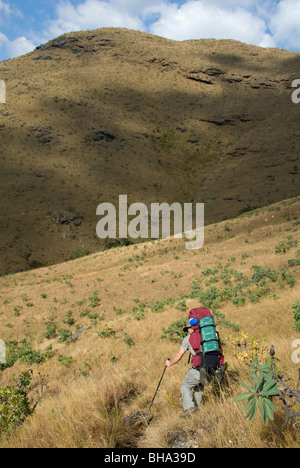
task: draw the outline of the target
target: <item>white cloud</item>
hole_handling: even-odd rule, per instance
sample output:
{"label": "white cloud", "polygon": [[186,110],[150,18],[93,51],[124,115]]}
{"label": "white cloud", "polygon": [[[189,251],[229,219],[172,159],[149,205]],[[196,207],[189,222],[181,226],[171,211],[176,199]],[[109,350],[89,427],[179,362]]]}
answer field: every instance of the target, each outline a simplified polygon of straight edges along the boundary
{"label": "white cloud", "polygon": [[[23,36],[17,37],[16,39],[10,40],[5,34],[0,32],[0,40],[1,56],[8,58],[13,58],[27,53],[33,50],[35,46],[32,41]],[[0,0],[0,24],[3,25],[5,21],[11,22],[15,18],[20,18],[22,15],[19,9],[2,0]]]}
{"label": "white cloud", "polygon": [[276,44],[274,38],[269,34],[264,34],[263,38],[261,38],[260,43],[258,45],[261,47],[269,48],[276,47]]}
{"label": "white cloud", "polygon": [[[199,0],[197,1],[189,1],[180,6],[173,4],[166,4],[162,7],[160,19],[155,22],[150,28],[151,33],[177,40],[208,38],[223,39],[235,39],[246,43],[260,45],[273,44],[271,37],[266,33],[267,28],[266,21],[253,13],[239,6],[237,1]],[[254,2],[246,2],[254,6]]]}
{"label": "white cloud", "polygon": [[25,54],[30,52],[34,50],[35,46],[30,40],[23,36],[10,41],[4,34],[0,33],[0,46],[3,50],[2,55],[9,58],[14,58]]}
{"label": "white cloud", "polygon": [[8,53],[10,57],[15,57],[23,55],[32,51],[35,49],[35,45],[30,40],[23,36],[22,36],[12,41],[7,41],[6,48]]}
{"label": "white cloud", "polygon": [[270,22],[270,27],[273,35],[276,42],[283,47],[289,48],[296,49],[300,50],[300,0],[281,0],[279,3],[276,11]]}
{"label": "white cloud", "polygon": [[132,14],[125,8],[118,8],[117,2],[108,3],[100,0],[85,0],[84,2],[76,6],[75,6],[69,1],[65,1],[58,4],[57,11],[58,19],[50,21],[48,24],[48,33],[53,36],[57,36],[66,32],[90,29],[95,29],[103,27],[125,27],[131,29],[143,30],[143,24],[137,15]]}
{"label": "white cloud", "polygon": [[160,11],[162,6],[166,1],[161,0],[110,0],[110,4],[116,9],[125,11],[133,16],[144,17],[148,14]]}

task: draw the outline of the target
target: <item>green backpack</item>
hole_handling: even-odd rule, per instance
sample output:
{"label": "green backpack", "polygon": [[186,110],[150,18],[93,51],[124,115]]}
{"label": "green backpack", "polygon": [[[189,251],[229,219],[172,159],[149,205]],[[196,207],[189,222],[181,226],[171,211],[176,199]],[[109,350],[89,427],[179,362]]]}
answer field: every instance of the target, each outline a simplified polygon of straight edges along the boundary
{"label": "green backpack", "polygon": [[200,330],[202,341],[202,346],[204,354],[215,351],[219,352],[220,350],[218,335],[216,329],[215,321],[213,317],[205,317],[199,321]]}

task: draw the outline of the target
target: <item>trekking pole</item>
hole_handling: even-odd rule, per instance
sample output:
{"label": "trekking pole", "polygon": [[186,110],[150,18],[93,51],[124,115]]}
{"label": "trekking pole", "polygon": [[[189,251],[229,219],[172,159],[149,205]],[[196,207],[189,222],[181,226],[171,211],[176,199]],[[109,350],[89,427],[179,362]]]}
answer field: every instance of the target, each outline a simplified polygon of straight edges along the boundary
{"label": "trekking pole", "polygon": [[[148,411],[150,411],[154,402],[155,399],[160,386],[164,376],[165,372],[167,368],[167,366],[165,366],[163,373],[160,380],[154,396],[151,403]],[[168,360],[170,360],[169,358]]]}

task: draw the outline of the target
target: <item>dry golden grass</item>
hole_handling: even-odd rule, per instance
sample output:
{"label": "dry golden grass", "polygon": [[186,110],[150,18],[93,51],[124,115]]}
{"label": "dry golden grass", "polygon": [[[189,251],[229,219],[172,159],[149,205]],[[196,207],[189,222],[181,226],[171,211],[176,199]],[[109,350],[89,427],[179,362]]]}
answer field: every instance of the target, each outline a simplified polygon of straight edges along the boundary
{"label": "dry golden grass", "polygon": [[[57,396],[53,396],[47,399],[42,412],[37,411],[29,425],[25,424],[21,431],[17,430],[15,436],[18,440],[18,447],[33,448],[49,448],[53,447],[62,448],[79,448],[83,447],[90,448],[99,447],[103,448],[120,446],[125,447],[133,447],[136,441],[136,435],[134,431],[124,420],[120,407],[123,401],[130,400],[137,390],[132,384],[127,382],[119,376],[108,375],[104,376],[95,374],[92,378],[78,380],[69,385]],[[8,439],[7,444],[12,444]]]}
{"label": "dry golden grass", "polygon": [[[250,276],[253,264],[280,270],[298,251],[294,248],[286,254],[275,255],[275,246],[289,234],[299,241],[299,225],[294,222],[299,219],[300,200],[296,198],[278,204],[279,211],[260,210],[226,222],[207,227],[205,246],[201,251],[186,251],[181,240],[167,239],[134,246],[125,247],[56,266],[0,278],[0,337],[6,341],[28,339],[35,349],[43,350],[52,342],[54,355],[43,364],[30,366],[35,374],[48,375],[49,393],[31,417],[8,437],[0,437],[0,447],[145,447],[158,448],[175,446],[208,447],[299,447],[299,429],[283,426],[284,416],[279,400],[275,420],[265,427],[259,416],[250,422],[244,419],[242,404],[233,402],[233,398],[242,391],[238,380],[246,380],[234,355],[236,350],[227,338],[238,335],[231,328],[219,327],[224,343],[224,352],[229,368],[226,384],[219,395],[210,386],[206,389],[203,404],[197,413],[187,420],[179,419],[182,409],[180,389],[181,383],[188,369],[186,355],[177,366],[167,370],[152,409],[154,420],[142,430],[129,424],[126,417],[138,411],[147,412],[164,368],[165,359],[174,355],[180,345],[160,338],[163,328],[184,317],[189,309],[201,305],[190,298],[186,299],[187,311],[180,310],[171,305],[156,313],[148,309],[143,319],[135,320],[131,309],[142,303],[149,304],[169,298],[180,300],[180,295],[191,293],[193,281],[203,277],[201,273],[205,268],[213,268],[220,262],[224,265],[230,260],[233,268]],[[242,308],[225,301],[219,308],[228,320],[238,324],[251,336],[275,346],[280,368],[296,385],[298,368],[292,361],[292,341],[300,337],[293,329],[292,304],[299,300],[299,266],[289,270],[297,280],[295,287],[274,285],[277,298],[268,296],[254,305],[248,301]],[[72,343],[57,343],[57,337],[50,340],[44,339],[45,319],[54,316],[59,329],[69,327],[62,322],[70,309],[76,322],[70,330],[94,323],[88,317],[79,315],[86,308],[98,314],[101,319]],[[12,376],[28,366],[18,360],[15,365],[0,373],[0,386],[5,385]],[[116,335],[105,338],[98,335],[107,327],[112,328]],[[69,368],[58,360],[59,356],[73,357]],[[100,302],[92,309],[90,300],[96,290]],[[21,307],[19,315],[15,315],[15,308]],[[128,338],[134,341],[129,347]]]}

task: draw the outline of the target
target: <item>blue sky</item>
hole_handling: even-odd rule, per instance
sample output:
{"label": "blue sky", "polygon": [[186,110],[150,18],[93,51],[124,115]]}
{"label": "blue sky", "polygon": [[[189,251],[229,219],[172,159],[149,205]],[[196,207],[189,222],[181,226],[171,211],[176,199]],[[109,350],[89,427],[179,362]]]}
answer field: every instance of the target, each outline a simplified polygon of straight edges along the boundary
{"label": "blue sky", "polygon": [[22,55],[32,50],[38,45],[67,32],[105,27],[122,27],[144,31],[171,39],[178,40],[207,38],[226,39],[235,39],[250,44],[266,47],[277,47],[300,52],[300,0],[156,0],[17,0],[0,0],[0,61]]}

